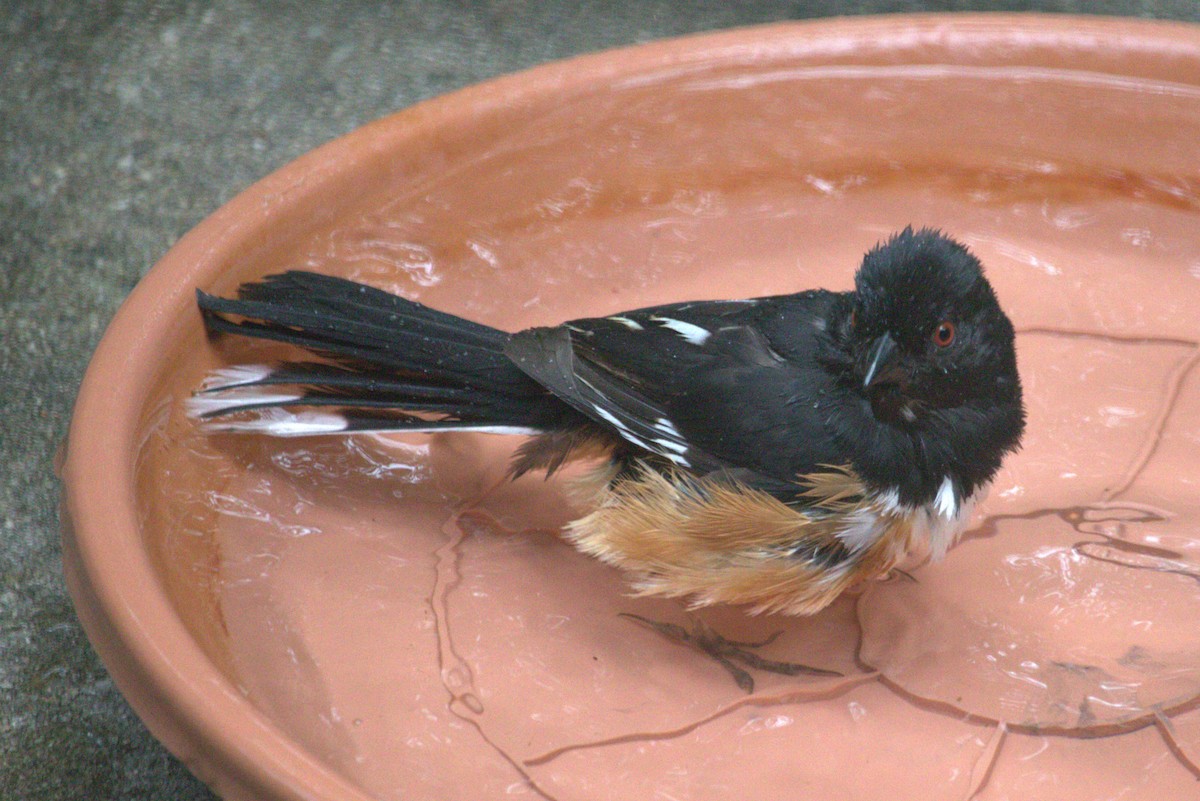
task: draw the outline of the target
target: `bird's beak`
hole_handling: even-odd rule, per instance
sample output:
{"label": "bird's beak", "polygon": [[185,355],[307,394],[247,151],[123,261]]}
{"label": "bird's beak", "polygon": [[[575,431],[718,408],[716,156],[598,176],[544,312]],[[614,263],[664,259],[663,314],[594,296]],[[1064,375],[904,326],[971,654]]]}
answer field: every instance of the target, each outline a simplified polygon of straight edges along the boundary
{"label": "bird's beak", "polygon": [[888,333],[884,333],[872,343],[867,355],[867,366],[864,374],[863,385],[864,391],[877,384],[895,382],[899,377],[899,367],[896,363],[897,345]]}

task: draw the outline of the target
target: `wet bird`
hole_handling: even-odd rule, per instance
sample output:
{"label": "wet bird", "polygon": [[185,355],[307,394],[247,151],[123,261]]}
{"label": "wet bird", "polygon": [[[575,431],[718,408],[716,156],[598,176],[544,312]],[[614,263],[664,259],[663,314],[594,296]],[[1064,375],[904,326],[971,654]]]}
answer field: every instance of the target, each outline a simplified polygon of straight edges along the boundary
{"label": "wet bird", "polygon": [[571,459],[601,459],[588,480],[594,492],[594,510],[567,525],[564,535],[581,550],[627,571],[641,594],[686,598],[695,607],[716,603],[747,604],[753,612],[816,613],[851,585],[888,572],[914,553],[941,557],[963,529],[974,503],[1021,439],[1025,420],[1012,328],[974,254],[939,231],[908,228],[866,252],[850,292],[815,290],[754,299],[673,303],[508,334],[352,281],[295,270],[243,285],[233,299],[197,292],[208,329],[295,344],[320,358],[270,365],[237,366],[213,372],[189,401],[189,413],[211,431],[291,436],[369,432],[477,431],[528,436],[512,458],[511,475],[556,471]]}

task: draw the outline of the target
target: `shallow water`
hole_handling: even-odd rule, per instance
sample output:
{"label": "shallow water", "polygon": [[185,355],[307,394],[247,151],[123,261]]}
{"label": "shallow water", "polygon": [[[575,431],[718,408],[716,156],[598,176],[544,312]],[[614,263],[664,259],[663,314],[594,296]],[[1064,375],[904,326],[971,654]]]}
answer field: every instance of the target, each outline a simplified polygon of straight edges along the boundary
{"label": "shallow water", "polygon": [[[149,432],[143,467],[145,480],[147,520],[163,559],[208,589],[225,638],[212,645],[249,698],[315,753],[380,798],[443,797],[515,795],[567,799],[794,797],[796,787],[819,787],[825,798],[1087,798],[1123,786],[1139,797],[1185,798],[1200,773],[1200,493],[1200,322],[1200,258],[1195,247],[1197,199],[1182,164],[1198,149],[1190,139],[1155,152],[1143,173],[1099,161],[1122,143],[1072,135],[1071,105],[1030,76],[964,75],[946,82],[939,102],[973,129],[928,134],[969,143],[941,162],[936,140],[906,142],[839,124],[839,104],[871,105],[901,130],[920,108],[912,85],[936,76],[842,77],[787,74],[738,79],[676,75],[670,101],[637,118],[642,86],[605,108],[577,152],[565,150],[579,106],[552,109],[520,131],[521,149],[504,145],[383,196],[372,196],[295,244],[293,258],[257,271],[305,266],[361,279],[507,329],[681,299],[754,296],[814,287],[848,288],[861,253],[906,223],[937,225],[973,247],[1015,323],[1030,422],[1023,450],[1008,460],[964,541],[941,562],[862,589],[813,618],[751,617],[728,607],[689,614],[680,603],[630,598],[618,572],[573,552],[554,533],[575,514],[559,480],[501,481],[512,440],[471,435],[274,441],[200,436],[173,405]],[[840,672],[842,677],[788,677],[748,667],[756,689],[748,696],[723,666],[623,614],[692,627],[701,622],[732,641],[775,639],[756,653]],[[1200,122],[1200,102],[1190,95],[1096,82],[1087,99],[1110,112],[1109,137],[1142,119]],[[1036,94],[1056,152],[990,129]],[[740,105],[714,137],[687,116],[716,100]],[[227,340],[219,351],[228,360],[266,357],[273,348]],[[790,131],[768,124],[802,99],[804,112]],[[826,158],[814,165],[804,149],[819,144]],[[979,81],[996,90],[980,100]]]}

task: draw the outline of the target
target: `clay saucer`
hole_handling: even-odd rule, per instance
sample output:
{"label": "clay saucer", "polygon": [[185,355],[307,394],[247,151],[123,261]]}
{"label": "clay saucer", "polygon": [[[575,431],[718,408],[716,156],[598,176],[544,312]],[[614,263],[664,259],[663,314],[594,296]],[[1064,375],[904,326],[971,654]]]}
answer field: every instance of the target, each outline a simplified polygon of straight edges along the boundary
{"label": "clay saucer", "polygon": [[[545,798],[1088,798],[1126,787],[1141,797],[1180,798],[1195,792],[1200,748],[1200,464],[1200,261],[1196,246],[1200,152],[1200,31],[1190,27],[1092,18],[933,16],[842,20],[741,30],[583,57],[473,87],[383,119],[315,151],[251,187],[183,238],[130,295],[99,346],[80,392],[64,461],[64,546],[68,583],[92,643],[149,729],[226,799]],[[192,300],[195,288],[224,293],[251,277],[296,267],[347,275],[496,326],[514,328],[659,302],[847,287],[863,251],[908,223],[943,227],[977,251],[1015,323],[1031,421],[1024,450],[1008,462],[967,539],[942,562],[863,588],[812,619],[772,618],[631,597],[617,573],[570,550],[554,533],[576,511],[559,481],[499,482],[513,440],[472,436],[287,440],[202,436],[181,413],[181,402],[212,367],[278,351],[205,338]],[[780,675],[777,662],[802,663],[841,675]],[[704,636],[725,643],[724,664],[691,646]]]}

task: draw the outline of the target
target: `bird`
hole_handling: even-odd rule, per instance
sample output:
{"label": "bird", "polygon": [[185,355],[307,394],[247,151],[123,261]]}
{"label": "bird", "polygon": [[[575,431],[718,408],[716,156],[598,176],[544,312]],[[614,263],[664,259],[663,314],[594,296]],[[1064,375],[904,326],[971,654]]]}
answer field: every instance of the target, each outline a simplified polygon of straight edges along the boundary
{"label": "bird", "polygon": [[635,594],[683,599],[691,609],[716,604],[742,605],[751,613],[816,614],[850,587],[890,573],[911,557],[940,559],[960,535],[1007,455],[1019,448],[1026,421],[1012,327],[976,255],[940,229],[907,227],[867,249],[848,292],[820,289],[735,300],[699,300],[646,307],[509,333],[347,279],[295,269],[246,283],[230,298],[197,291],[198,306],[210,336],[233,334],[296,345],[308,355],[276,364],[238,364],[211,372],[187,401],[187,411],[207,432],[299,436],[385,432],[473,431],[526,437],[514,451],[508,474],[554,473],[571,461],[583,461],[588,511],[565,526],[562,535],[582,552],[625,571]]}

